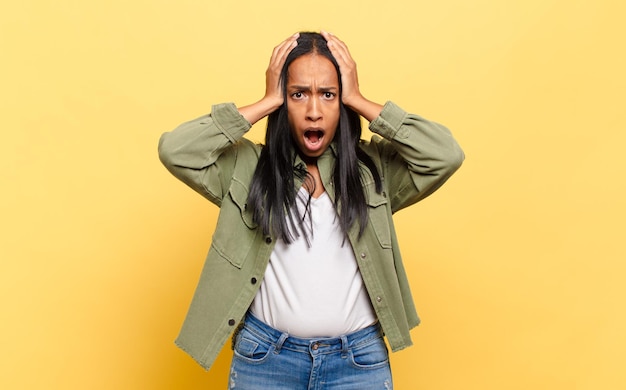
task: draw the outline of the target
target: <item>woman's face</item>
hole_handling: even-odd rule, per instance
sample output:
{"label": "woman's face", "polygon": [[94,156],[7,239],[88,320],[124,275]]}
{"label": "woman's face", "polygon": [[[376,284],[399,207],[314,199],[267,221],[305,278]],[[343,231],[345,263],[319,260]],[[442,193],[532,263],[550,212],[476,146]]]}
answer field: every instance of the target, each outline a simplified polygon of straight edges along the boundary
{"label": "woman's face", "polygon": [[311,53],[298,58],[289,65],[286,91],[287,95],[288,118],[293,139],[304,157],[315,158],[323,154],[331,143],[335,135],[340,115],[339,103],[340,103],[338,74],[331,61],[321,55]]}

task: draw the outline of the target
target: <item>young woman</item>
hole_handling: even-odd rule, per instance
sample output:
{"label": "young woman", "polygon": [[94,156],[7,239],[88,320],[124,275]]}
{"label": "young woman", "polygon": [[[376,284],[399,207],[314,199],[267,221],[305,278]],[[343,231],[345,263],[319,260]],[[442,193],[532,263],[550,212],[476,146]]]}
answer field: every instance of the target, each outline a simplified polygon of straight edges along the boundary
{"label": "young woman", "polygon": [[[403,266],[391,216],[395,212],[421,200],[437,189],[460,167],[465,155],[445,127],[408,113],[389,101],[384,106],[366,99],[359,89],[356,66],[345,44],[334,35],[325,32],[295,34],[274,48],[266,74],[266,93],[258,102],[238,108],[230,103],[213,106],[210,114],[186,123],[161,138],[159,146],[160,159],[174,175],[221,208],[207,260],[177,343],[207,370],[231,334],[234,349],[229,389],[392,389],[392,382],[384,334],[393,352],[411,345],[409,330],[419,324]],[[268,115],[265,145],[255,145],[243,137],[253,124]],[[371,131],[378,135],[367,141],[361,140],[360,116],[369,121]]]}

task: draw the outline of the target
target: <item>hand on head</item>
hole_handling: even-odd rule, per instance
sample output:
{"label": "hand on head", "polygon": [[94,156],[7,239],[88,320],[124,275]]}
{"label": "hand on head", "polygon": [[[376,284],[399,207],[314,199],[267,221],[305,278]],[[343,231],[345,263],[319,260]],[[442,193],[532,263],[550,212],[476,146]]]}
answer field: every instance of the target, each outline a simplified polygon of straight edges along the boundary
{"label": "hand on head", "polygon": [[[328,49],[339,66],[342,88],[341,101],[369,121],[373,121],[380,113],[383,107],[366,99],[362,94],[359,87],[356,63],[352,57],[345,43],[331,33],[323,31],[319,34],[325,39]],[[251,105],[239,108],[240,112],[250,123],[254,123],[278,109],[283,103],[285,98],[281,84],[281,76],[287,59],[292,50],[298,46],[298,40],[301,34],[296,32],[275,47],[271,56],[269,65],[266,71],[266,90],[262,99]]]}
{"label": "hand on head", "polygon": [[356,100],[362,98],[359,88],[356,64],[349,51],[347,45],[333,34],[325,31],[321,31],[321,35],[326,39],[328,47],[339,65],[340,69],[342,85],[342,95],[341,97],[344,104],[351,106],[356,103]]}
{"label": "hand on head", "polygon": [[300,33],[296,33],[282,42],[274,48],[271,56],[269,65],[266,71],[266,87],[265,98],[278,102],[277,106],[281,105],[284,99],[280,81],[281,73],[288,55],[297,45],[297,39]]}

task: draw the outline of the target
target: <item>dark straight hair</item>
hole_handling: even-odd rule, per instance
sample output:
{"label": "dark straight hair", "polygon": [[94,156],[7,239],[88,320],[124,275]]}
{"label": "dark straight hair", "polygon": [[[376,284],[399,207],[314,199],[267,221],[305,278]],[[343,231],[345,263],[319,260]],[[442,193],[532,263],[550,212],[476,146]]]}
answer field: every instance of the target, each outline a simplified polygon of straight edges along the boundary
{"label": "dark straight hair", "polygon": [[[329,59],[336,69],[339,81],[339,96],[341,97],[342,86],[339,65],[331,53],[323,36],[317,33],[304,32],[299,35],[296,47],[290,52],[282,69],[280,83],[285,98],[281,107],[268,116],[265,141],[251,182],[248,204],[253,209],[253,219],[262,229],[263,233],[275,235],[290,243],[303,232],[308,243],[309,238],[303,224],[304,219],[310,206],[310,194],[306,202],[305,214],[301,215],[296,205],[297,191],[294,187],[294,177],[304,181],[310,178],[305,166],[294,167],[295,158],[298,148],[294,143],[288,119],[286,86],[289,66],[294,60],[304,55],[313,53],[321,55]],[[334,168],[333,183],[335,190],[335,208],[338,212],[339,224],[345,235],[355,222],[359,224],[359,238],[363,233],[368,221],[368,208],[366,194],[362,184],[359,160],[363,163],[371,173],[375,182],[375,188],[378,193],[382,192],[382,184],[377,168],[369,156],[358,147],[362,131],[360,117],[357,113],[343,104],[340,99],[340,115],[337,129],[333,142],[337,148],[337,156]]]}

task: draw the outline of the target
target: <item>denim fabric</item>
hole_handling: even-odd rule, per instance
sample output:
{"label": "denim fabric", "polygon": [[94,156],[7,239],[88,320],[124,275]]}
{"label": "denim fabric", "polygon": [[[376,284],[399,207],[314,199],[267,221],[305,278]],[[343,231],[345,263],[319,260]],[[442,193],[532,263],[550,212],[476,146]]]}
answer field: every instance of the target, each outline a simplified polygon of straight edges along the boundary
{"label": "denim fabric", "polygon": [[232,361],[228,389],[233,390],[282,390],[389,390],[393,388],[387,349],[378,323],[350,334],[336,338],[323,338],[309,339],[292,337],[267,325],[248,313],[243,326],[234,337],[234,353]]}

